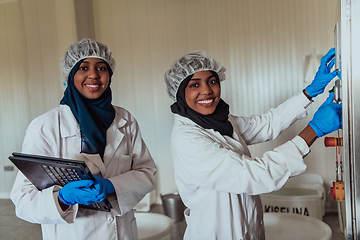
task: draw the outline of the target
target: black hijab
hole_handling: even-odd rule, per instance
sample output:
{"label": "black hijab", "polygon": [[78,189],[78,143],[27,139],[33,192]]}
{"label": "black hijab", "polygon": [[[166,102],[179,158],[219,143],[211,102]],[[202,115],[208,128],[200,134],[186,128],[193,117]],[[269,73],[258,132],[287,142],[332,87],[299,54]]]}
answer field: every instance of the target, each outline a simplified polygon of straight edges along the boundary
{"label": "black hijab", "polygon": [[[233,133],[233,127],[228,119],[229,111],[229,105],[221,99],[220,100],[215,110],[212,114],[206,115],[201,114],[197,112],[190,108],[186,102],[185,95],[185,90],[193,75],[190,75],[182,81],[177,91],[176,98],[178,101],[171,105],[171,110],[174,114],[178,114],[184,117],[186,117],[193,121],[197,124],[206,129],[213,129],[216,131],[220,132],[221,135],[226,135],[232,137]],[[219,85],[220,85],[219,78],[216,72],[210,71],[216,78]]]}
{"label": "black hijab", "polygon": [[109,84],[106,89],[98,99],[92,99],[86,98],[76,87],[74,83],[74,76],[80,65],[85,59],[83,59],[76,63],[76,64],[71,71],[68,78],[68,85],[64,92],[64,96],[60,102],[60,104],[69,106],[72,112],[79,123],[81,135],[81,152],[91,154],[99,154],[102,160],[106,145],[106,132],[112,123],[115,117],[115,110],[111,103],[112,99],[111,88],[110,90],[111,77],[113,73],[110,67],[106,61],[104,61],[107,65],[110,75],[109,80]]}

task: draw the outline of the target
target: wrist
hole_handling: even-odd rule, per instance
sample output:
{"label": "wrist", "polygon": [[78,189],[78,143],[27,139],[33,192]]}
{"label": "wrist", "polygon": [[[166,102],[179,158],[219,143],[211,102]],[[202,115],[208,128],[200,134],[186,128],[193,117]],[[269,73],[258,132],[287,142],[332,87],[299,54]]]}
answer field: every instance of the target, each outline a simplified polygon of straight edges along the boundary
{"label": "wrist", "polygon": [[107,194],[111,194],[114,193],[115,189],[114,190],[114,185],[112,183],[109,179],[104,179],[105,185],[104,183],[106,190]]}
{"label": "wrist", "polygon": [[[62,191],[64,191],[63,189],[65,188],[63,188],[59,190],[58,193],[58,198],[60,206],[63,208],[63,206],[67,206],[68,207],[73,205],[76,204],[69,201],[67,195],[68,197],[68,195]],[[65,198],[63,195],[63,192],[65,194]]]}
{"label": "wrist", "polygon": [[304,140],[307,144],[310,147],[317,138],[317,135],[314,129],[309,125],[308,126],[307,125],[303,131],[299,133],[299,136],[304,139]]}
{"label": "wrist", "polygon": [[302,91],[305,96],[311,101],[313,101],[311,96],[306,92],[306,89],[302,89],[304,90]]}
{"label": "wrist", "polygon": [[63,211],[65,211],[70,208],[70,206],[66,204],[61,200],[59,196],[58,197],[58,201],[60,206]]}

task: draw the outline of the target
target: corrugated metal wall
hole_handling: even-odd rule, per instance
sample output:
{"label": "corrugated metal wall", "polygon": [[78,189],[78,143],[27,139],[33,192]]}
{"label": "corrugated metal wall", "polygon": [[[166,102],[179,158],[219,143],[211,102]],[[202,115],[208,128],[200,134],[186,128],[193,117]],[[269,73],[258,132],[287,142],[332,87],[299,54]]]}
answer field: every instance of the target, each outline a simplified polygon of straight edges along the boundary
{"label": "corrugated metal wall", "polygon": [[[250,115],[262,113],[284,101],[289,97],[299,92],[306,86],[304,68],[304,57],[326,53],[329,48],[333,46],[333,32],[337,0],[146,0],[92,0],[96,40],[108,44],[112,50],[117,64],[112,84],[113,94],[113,103],[124,107],[131,111],[138,120],[145,140],[159,168],[158,178],[159,182],[158,191],[163,194],[176,191],[169,145],[173,117],[169,108],[172,102],[166,93],[163,75],[173,62],[187,52],[203,49],[227,68],[227,79],[222,86],[222,98],[231,105],[230,111],[234,114]],[[63,34],[71,23],[60,25],[68,14],[73,19],[72,11],[52,12],[59,1],[47,1],[46,9],[51,12],[46,15],[34,10],[33,12],[52,19],[55,23],[33,22],[41,31],[43,23],[47,26],[57,26],[52,36],[38,32],[32,33],[32,43],[26,39],[20,44],[6,43],[15,48],[21,45],[26,53],[41,51],[41,61],[37,61],[38,69],[26,68],[33,65],[31,56],[25,56],[24,62],[19,71],[22,76],[11,76],[11,83],[1,74],[1,84],[12,84],[17,81],[23,84],[23,103],[17,103],[12,100],[9,105],[1,106],[1,128],[8,131],[6,135],[2,133],[0,147],[3,164],[7,164],[7,155],[14,150],[19,150],[24,132],[30,119],[56,105],[61,98],[60,77],[57,65],[67,45],[73,42],[73,35]],[[308,171],[321,174],[327,183],[334,177],[333,152],[324,148],[321,138],[313,145],[311,154],[307,157]],[[253,155],[261,156],[264,151],[275,147],[298,134],[312,118],[308,118],[295,124],[275,141],[252,147]],[[8,101],[19,90],[16,88],[2,89],[1,100]],[[309,109],[311,115],[326,97],[321,95]],[[0,61],[5,62],[0,68],[10,69],[14,66],[1,55]],[[16,118],[15,112],[27,116],[17,125],[13,125]],[[15,126],[19,126],[17,136],[8,141],[8,137],[14,130]],[[1,30],[9,31],[9,22],[5,23],[1,20],[0,24]],[[38,75],[39,69],[47,69],[52,73],[50,79],[48,74]],[[29,26],[25,20],[18,20],[27,33]],[[1,11],[8,11],[0,4],[0,18],[6,16]],[[33,0],[38,8],[44,1]],[[316,69],[316,60],[309,69]],[[0,186],[0,192],[9,190],[9,186],[5,189]],[[41,41],[33,41],[37,36],[41,36]],[[33,46],[40,50],[31,50]],[[27,1],[23,1],[22,6],[26,5]],[[1,45],[0,51],[4,51]]]}

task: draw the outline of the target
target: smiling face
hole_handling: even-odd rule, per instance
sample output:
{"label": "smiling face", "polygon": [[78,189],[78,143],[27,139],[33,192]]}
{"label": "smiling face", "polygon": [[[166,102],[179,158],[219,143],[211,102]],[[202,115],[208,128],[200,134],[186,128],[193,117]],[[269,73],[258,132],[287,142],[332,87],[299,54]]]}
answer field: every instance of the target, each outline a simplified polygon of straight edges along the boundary
{"label": "smiling face", "polygon": [[74,76],[74,84],[77,89],[87,98],[91,99],[95,99],[99,98],[106,89],[109,84],[110,73],[107,65],[104,60],[97,58],[86,58],[80,65],[78,70]]}
{"label": "smiling face", "polygon": [[185,89],[185,99],[188,106],[195,111],[201,114],[206,115],[212,114],[215,111],[216,107],[220,100],[220,86],[218,81],[216,77],[209,71],[201,71],[194,74],[190,81]]}

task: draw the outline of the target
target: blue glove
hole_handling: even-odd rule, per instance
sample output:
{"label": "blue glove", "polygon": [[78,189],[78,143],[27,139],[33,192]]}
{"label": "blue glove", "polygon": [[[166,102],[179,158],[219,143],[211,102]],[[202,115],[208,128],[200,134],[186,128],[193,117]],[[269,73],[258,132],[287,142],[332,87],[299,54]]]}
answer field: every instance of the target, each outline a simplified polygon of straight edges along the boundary
{"label": "blue glove", "polygon": [[310,97],[315,97],[320,94],[323,93],[325,88],[332,79],[337,75],[337,71],[330,72],[331,68],[334,66],[335,62],[335,50],[336,49],[332,48],[321,58],[321,62],[317,72],[313,81],[305,89],[307,93]]}
{"label": "blue glove", "polygon": [[114,193],[115,190],[113,185],[111,181],[108,179],[102,178],[98,176],[94,175],[95,179],[95,182],[101,184],[105,190],[106,194],[110,194]]}
{"label": "blue glove", "polygon": [[102,185],[91,180],[78,180],[80,181],[75,181],[67,183],[64,187],[59,190],[58,196],[63,203],[67,205],[72,205],[79,204],[88,205],[102,201],[106,198],[106,194],[104,189]]}
{"label": "blue glove", "polygon": [[315,113],[312,120],[310,121],[308,125],[310,125],[316,133],[317,137],[321,137],[342,128],[342,123],[341,119],[342,113],[342,104],[339,104],[335,102],[333,102],[334,98],[334,92],[331,92],[326,100],[319,108]]}
{"label": "blue glove", "polygon": [[338,71],[337,74],[338,77],[341,81],[341,71]]}

